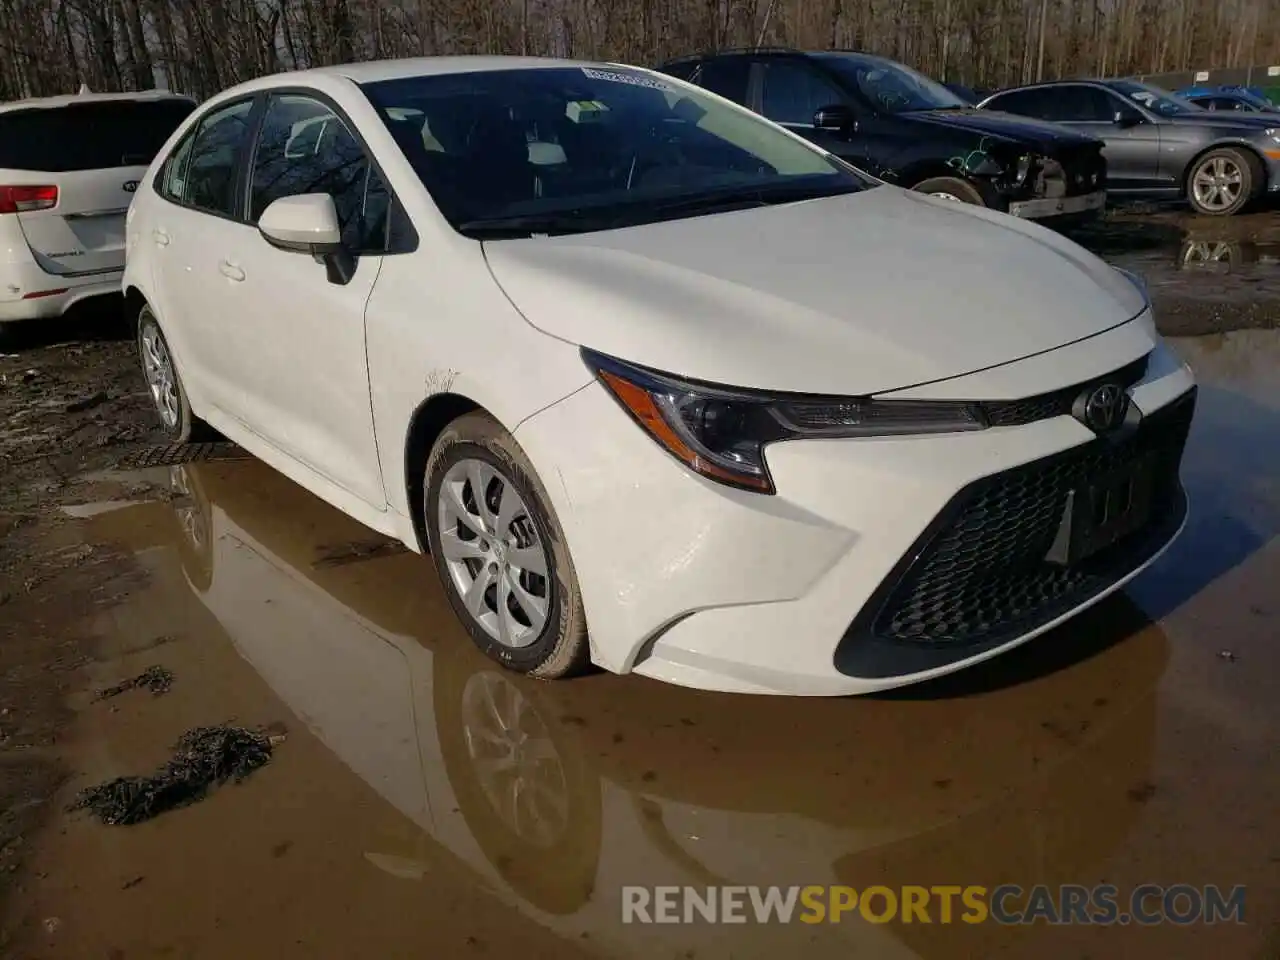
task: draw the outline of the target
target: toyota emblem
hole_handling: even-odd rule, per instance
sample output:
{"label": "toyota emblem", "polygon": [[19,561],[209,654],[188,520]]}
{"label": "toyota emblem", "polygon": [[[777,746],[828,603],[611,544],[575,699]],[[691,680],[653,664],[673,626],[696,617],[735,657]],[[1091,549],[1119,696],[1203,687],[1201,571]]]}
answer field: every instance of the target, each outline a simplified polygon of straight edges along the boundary
{"label": "toyota emblem", "polygon": [[1105,383],[1086,390],[1077,400],[1075,413],[1078,418],[1097,433],[1104,433],[1114,430],[1124,422],[1129,407],[1129,398],[1121,387],[1113,383]]}
{"label": "toyota emblem", "polygon": [[131,180],[123,183],[122,187],[125,192],[134,193],[138,189],[139,181],[135,180]]}

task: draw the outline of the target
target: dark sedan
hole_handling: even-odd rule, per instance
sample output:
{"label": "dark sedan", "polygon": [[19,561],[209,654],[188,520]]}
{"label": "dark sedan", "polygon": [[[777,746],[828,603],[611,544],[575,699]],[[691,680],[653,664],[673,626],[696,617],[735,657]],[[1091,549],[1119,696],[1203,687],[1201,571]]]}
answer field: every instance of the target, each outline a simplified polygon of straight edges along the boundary
{"label": "dark sedan", "polygon": [[982,205],[1025,218],[1045,221],[1095,217],[1104,206],[1106,169],[1098,140],[1063,127],[979,110],[937,82],[897,62],[864,54],[766,49],[701,54],[669,62],[658,69],[700,85],[778,122],[838,157],[884,181],[946,199]]}
{"label": "dark sedan", "polygon": [[1161,89],[1131,80],[1049,82],[1003,91],[984,99],[979,108],[1049,120],[1104,140],[1110,194],[1160,198],[1185,197],[1198,213],[1221,216],[1238,213],[1259,196],[1280,190],[1280,118],[1265,115],[1206,110]]}

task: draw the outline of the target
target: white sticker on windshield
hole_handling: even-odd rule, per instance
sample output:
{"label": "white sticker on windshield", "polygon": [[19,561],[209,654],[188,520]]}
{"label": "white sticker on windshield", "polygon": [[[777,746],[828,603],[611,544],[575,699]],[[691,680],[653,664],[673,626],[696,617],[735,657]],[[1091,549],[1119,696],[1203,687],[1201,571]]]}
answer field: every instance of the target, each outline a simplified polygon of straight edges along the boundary
{"label": "white sticker on windshield", "polygon": [[602,70],[583,67],[581,72],[589,78],[649,88],[667,92],[673,90],[670,86],[657,79],[620,71]]}

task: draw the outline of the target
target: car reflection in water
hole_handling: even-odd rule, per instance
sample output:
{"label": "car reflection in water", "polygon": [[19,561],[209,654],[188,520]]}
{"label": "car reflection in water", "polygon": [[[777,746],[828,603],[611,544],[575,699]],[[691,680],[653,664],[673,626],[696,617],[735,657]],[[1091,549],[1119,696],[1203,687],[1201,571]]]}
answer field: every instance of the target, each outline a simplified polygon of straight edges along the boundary
{"label": "car reflection in water", "polygon": [[[411,554],[347,563],[318,561],[327,545],[353,533],[353,524],[262,464],[247,462],[172,467],[174,535],[187,580],[243,656],[312,732],[392,806],[473,868],[506,901],[548,928],[620,956],[666,955],[674,946],[770,957],[804,939],[807,950],[863,948],[878,957],[984,955],[1017,939],[1044,938],[1046,927],[871,925],[857,918],[825,927],[622,926],[620,887],[625,884],[908,884],[1093,883],[1140,816],[1142,786],[1150,776],[1156,727],[1156,684],[1168,660],[1168,639],[1121,596],[1022,650],[929,687],[857,700],[771,698],[709,694],[635,678],[598,676],[552,687],[506,672],[477,653],[457,626],[426,562]],[[424,869],[412,848],[367,850],[367,865],[412,882]]]}
{"label": "car reflection in water", "polygon": [[1183,240],[1178,255],[1178,269],[1226,274],[1260,268],[1273,272],[1280,266],[1280,242],[1270,242],[1224,238],[1198,237],[1192,233]]}

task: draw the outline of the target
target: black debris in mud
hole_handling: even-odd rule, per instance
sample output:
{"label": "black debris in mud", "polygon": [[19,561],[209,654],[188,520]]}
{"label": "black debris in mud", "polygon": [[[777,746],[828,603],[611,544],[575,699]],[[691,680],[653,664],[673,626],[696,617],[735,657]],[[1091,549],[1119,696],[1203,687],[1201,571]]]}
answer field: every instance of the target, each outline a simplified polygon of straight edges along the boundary
{"label": "black debris in mud", "polygon": [[149,690],[153,695],[158,696],[167,693],[170,689],[175,678],[173,673],[165,667],[153,665],[134,677],[98,691],[94,698],[95,702],[111,698],[132,689],[141,688]]}
{"label": "black debris in mud", "polygon": [[120,777],[80,791],[70,810],[88,809],[107,825],[130,825],[149,820],[163,813],[203,800],[212,789],[230,780],[240,781],[270,761],[274,746],[284,737],[246,728],[224,725],[193,728],[185,733],[175,746],[174,756],[150,777]]}

